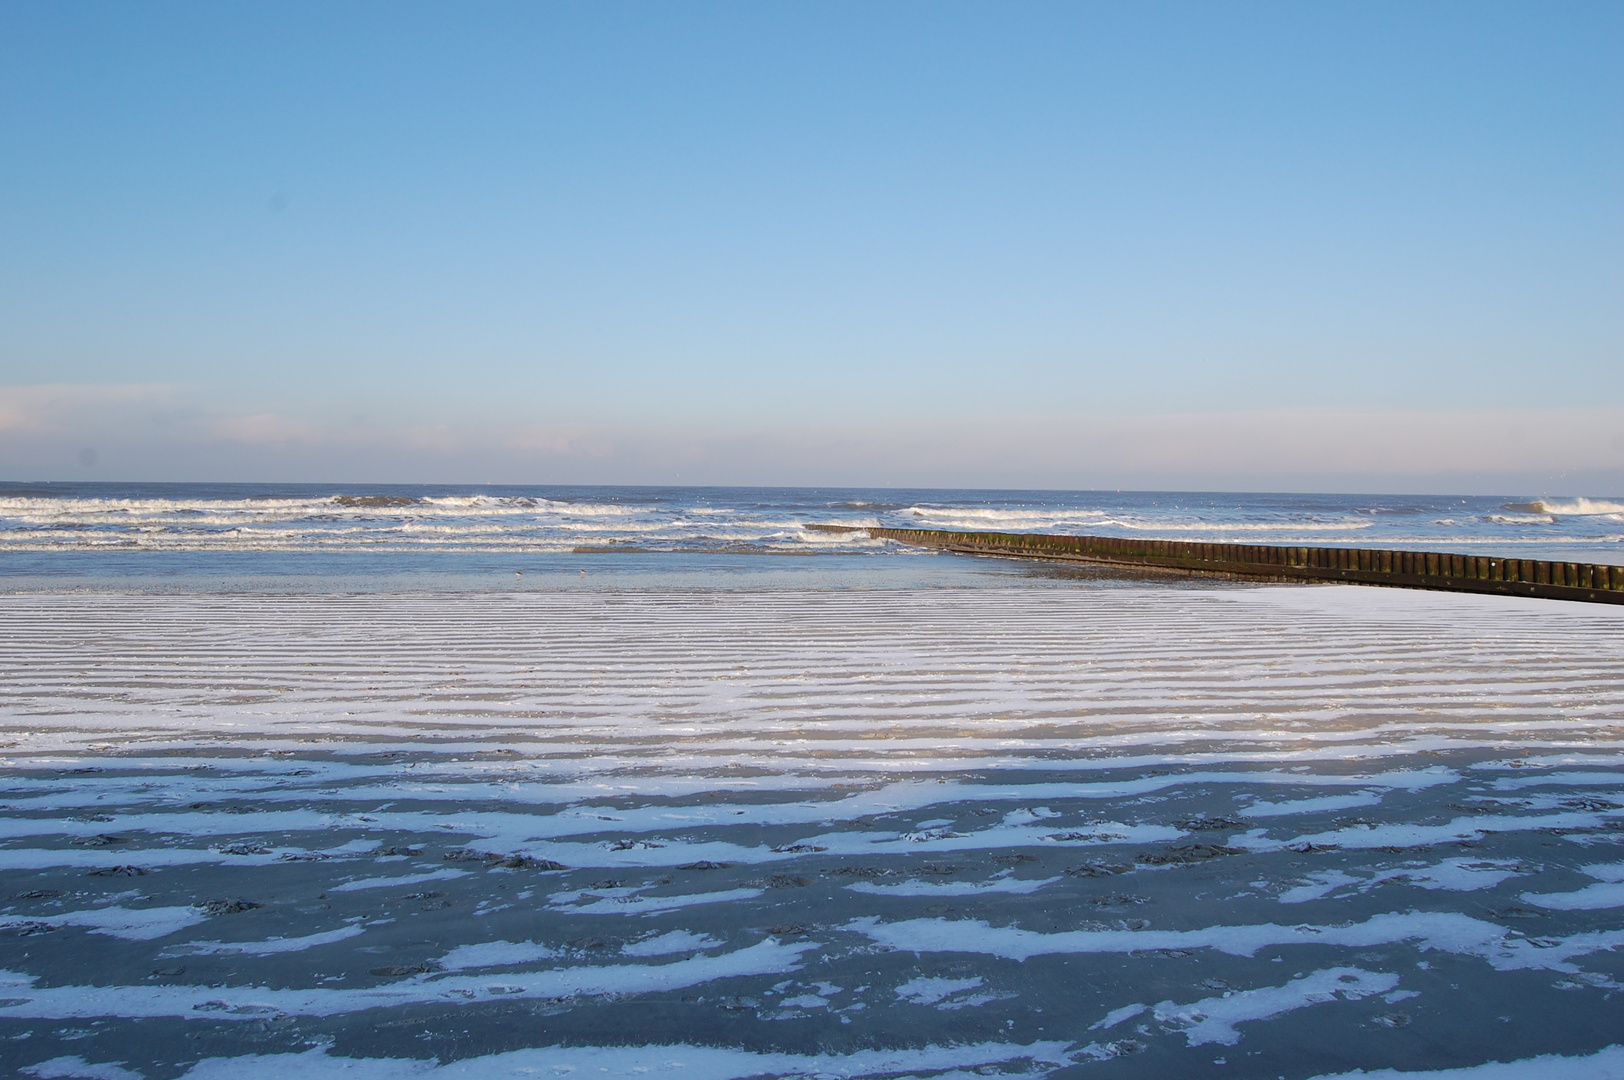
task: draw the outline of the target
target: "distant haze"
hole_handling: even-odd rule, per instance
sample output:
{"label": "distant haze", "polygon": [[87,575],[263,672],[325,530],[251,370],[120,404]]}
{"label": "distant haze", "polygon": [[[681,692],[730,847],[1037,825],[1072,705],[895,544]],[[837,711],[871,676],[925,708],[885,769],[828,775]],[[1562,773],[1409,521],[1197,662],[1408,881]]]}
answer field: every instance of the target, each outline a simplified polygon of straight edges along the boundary
{"label": "distant haze", "polygon": [[1624,9],[1615,4],[1243,5],[1160,4],[280,4],[275,7],[90,3],[0,9],[0,479],[171,479],[819,484],[1624,494]]}

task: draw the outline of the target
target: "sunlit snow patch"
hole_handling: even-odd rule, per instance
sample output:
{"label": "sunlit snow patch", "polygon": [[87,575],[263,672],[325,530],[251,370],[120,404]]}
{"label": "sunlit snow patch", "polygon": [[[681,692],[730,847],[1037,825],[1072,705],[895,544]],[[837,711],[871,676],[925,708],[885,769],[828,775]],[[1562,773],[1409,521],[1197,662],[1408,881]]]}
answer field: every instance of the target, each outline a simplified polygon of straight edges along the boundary
{"label": "sunlit snow patch", "polygon": [[1506,1062],[1490,1062],[1473,1066],[1437,1070],[1405,1071],[1390,1069],[1319,1075],[1310,1080],[1548,1080],[1557,1076],[1567,1080],[1619,1080],[1624,1077],[1624,1047],[1614,1044],[1590,1055],[1576,1056],[1545,1055]]}
{"label": "sunlit snow patch", "polygon": [[895,992],[898,997],[912,1004],[927,1005],[935,1004],[948,996],[981,986],[984,982],[981,977],[958,979],[930,977],[917,977],[897,987]]}
{"label": "sunlit snow patch", "polygon": [[622,955],[641,957],[652,957],[708,949],[723,943],[705,934],[695,934],[689,931],[678,929],[638,942],[628,943],[621,948]]}
{"label": "sunlit snow patch", "polygon": [[448,971],[522,965],[557,957],[561,954],[556,950],[534,942],[492,941],[459,946],[453,949],[440,959],[439,963],[442,968]]}
{"label": "sunlit snow patch", "polygon": [[169,935],[202,922],[207,917],[194,907],[176,906],[141,909],[125,909],[121,905],[36,917],[7,917],[0,920],[0,929],[19,927],[34,923],[56,926],[77,926],[87,928],[90,932],[104,934],[128,940],[150,940]]}
{"label": "sunlit snow patch", "polygon": [[1576,891],[1556,893],[1523,893],[1521,899],[1542,907],[1558,910],[1591,910],[1624,907],[1624,863],[1588,865],[1580,868],[1587,876],[1598,879],[1598,883],[1590,885]]}
{"label": "sunlit snow patch", "polygon": [[433,881],[446,880],[468,876],[468,871],[447,868],[433,871],[396,877],[378,878],[364,878],[350,881],[333,887],[330,891],[343,892],[416,884]]}
{"label": "sunlit snow patch", "polygon": [[1182,1029],[1190,1046],[1212,1043],[1234,1045],[1242,1038],[1235,1025],[1242,1022],[1266,1019],[1297,1009],[1338,1000],[1357,1000],[1363,997],[1392,990],[1400,981],[1395,974],[1370,972],[1350,966],[1318,970],[1284,985],[1234,992],[1221,997],[1206,998],[1187,1005],[1165,1001],[1153,1007],[1154,1018]]}
{"label": "sunlit snow patch", "polygon": [[1473,891],[1492,887],[1522,872],[1516,863],[1454,858],[1435,864],[1378,870],[1368,877],[1355,877],[1337,869],[1308,874],[1309,883],[1285,891],[1277,898],[1283,903],[1299,903],[1323,898],[1340,889],[1350,886],[1363,893],[1380,884],[1389,883],[1407,884],[1431,890]]}
{"label": "sunlit snow patch", "polygon": [[309,948],[336,942],[364,933],[364,927],[354,924],[333,930],[294,938],[275,938],[256,941],[234,942],[207,941],[191,942],[166,947],[159,955],[165,957],[192,955],[270,955],[302,951]]}
{"label": "sunlit snow patch", "polygon": [[203,1059],[181,1076],[185,1080],[278,1080],[291,1074],[315,1080],[333,1077],[348,1080],[445,1080],[540,1075],[674,1076],[687,1080],[742,1080],[747,1077],[801,1077],[827,1075],[849,1078],[891,1077],[913,1073],[936,1074],[946,1070],[996,1069],[999,1075],[1043,1075],[1069,1062],[1064,1041],[1023,1044],[997,1043],[890,1050],[863,1050],[848,1054],[761,1053],[738,1049],[678,1045],[630,1047],[543,1047],[444,1063],[407,1059],[330,1057],[325,1047],[300,1054],[262,1055]]}
{"label": "sunlit snow patch", "polygon": [[59,1057],[20,1068],[21,1073],[45,1080],[123,1080],[145,1080],[142,1074],[123,1067],[123,1063],[106,1062],[100,1063],[89,1063],[82,1057],[75,1055]]}

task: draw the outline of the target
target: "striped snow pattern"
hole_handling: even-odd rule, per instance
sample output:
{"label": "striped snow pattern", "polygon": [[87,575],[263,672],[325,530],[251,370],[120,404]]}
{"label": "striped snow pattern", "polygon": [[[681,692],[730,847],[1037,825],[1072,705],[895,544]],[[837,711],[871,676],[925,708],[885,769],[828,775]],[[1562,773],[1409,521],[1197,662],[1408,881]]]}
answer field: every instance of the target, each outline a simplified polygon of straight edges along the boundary
{"label": "striped snow pattern", "polygon": [[1127,1058],[1122,1075],[1201,1075],[1221,1058],[1266,1076],[1509,1062],[1507,1076],[1537,1076],[1550,1063],[1610,1070],[1624,920],[1624,610],[1547,602],[1334,587],[1100,584],[1069,587],[791,592],[258,595],[21,594],[0,600],[0,1065],[37,1076],[516,1075],[572,1069],[709,1077],[1038,1075]]}
{"label": "striped snow pattern", "polygon": [[[1292,751],[1318,747],[1349,755],[1422,742],[1481,745],[1612,742],[1624,699],[1624,623],[1615,612],[1562,609],[1544,602],[1377,594],[1382,603],[1339,603],[1346,590],[1124,588],[768,593],[292,596],[12,596],[0,603],[0,723],[13,752],[151,746],[203,736],[215,745],[273,747],[315,737],[369,742],[465,738],[574,761],[581,770],[636,766],[684,770],[733,764],[769,769],[934,767],[962,759],[1016,761],[1036,755]],[[1321,605],[1282,606],[1269,599],[1290,593],[1323,595]]]}

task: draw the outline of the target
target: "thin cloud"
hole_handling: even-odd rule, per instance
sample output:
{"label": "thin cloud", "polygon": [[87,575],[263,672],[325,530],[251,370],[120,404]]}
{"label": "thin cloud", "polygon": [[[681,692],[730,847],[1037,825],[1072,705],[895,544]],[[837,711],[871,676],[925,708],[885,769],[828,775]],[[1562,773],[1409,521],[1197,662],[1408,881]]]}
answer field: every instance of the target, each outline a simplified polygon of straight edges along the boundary
{"label": "thin cloud", "polygon": [[0,472],[13,479],[225,479],[733,484],[981,487],[1526,491],[1563,490],[1562,481],[1624,491],[1624,410],[1506,410],[1467,412],[1308,410],[1120,416],[1038,415],[734,427],[699,424],[361,424],[272,413],[236,414],[207,407],[181,388],[166,386],[0,387]]}

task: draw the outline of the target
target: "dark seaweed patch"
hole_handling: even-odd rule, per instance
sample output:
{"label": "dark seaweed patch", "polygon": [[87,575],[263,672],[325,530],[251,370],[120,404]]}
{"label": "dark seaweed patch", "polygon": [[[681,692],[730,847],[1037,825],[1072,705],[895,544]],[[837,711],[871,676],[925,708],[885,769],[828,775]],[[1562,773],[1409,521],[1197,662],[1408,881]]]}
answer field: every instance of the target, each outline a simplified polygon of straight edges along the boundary
{"label": "dark seaweed patch", "polygon": [[246,911],[263,907],[262,903],[239,898],[210,900],[194,905],[207,915],[214,916],[241,913]]}
{"label": "dark seaweed patch", "polygon": [[1244,850],[1221,845],[1197,843],[1177,846],[1161,851],[1140,853],[1136,857],[1137,862],[1147,865],[1179,865],[1200,862],[1223,856],[1244,854]]}

